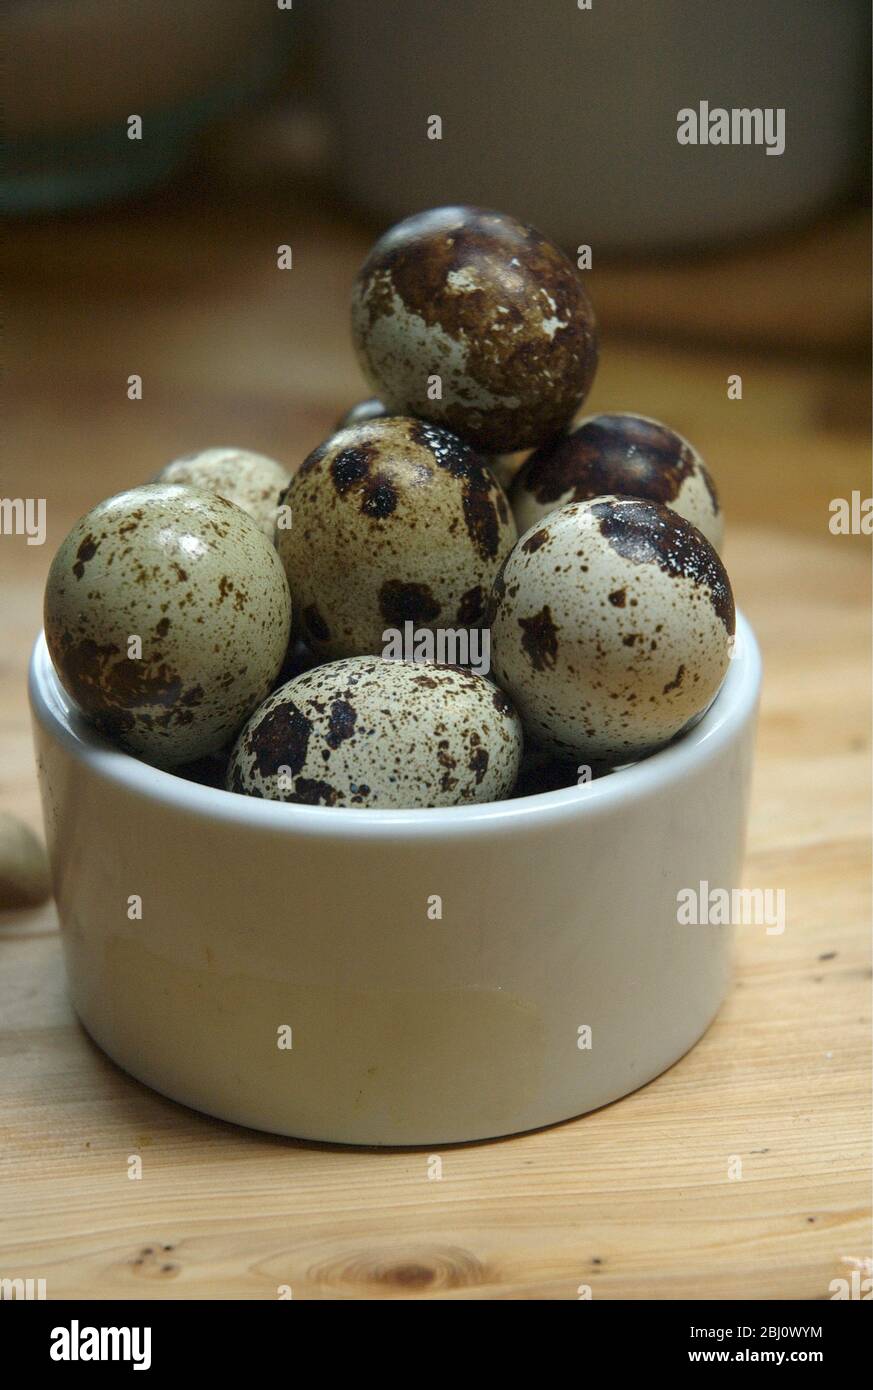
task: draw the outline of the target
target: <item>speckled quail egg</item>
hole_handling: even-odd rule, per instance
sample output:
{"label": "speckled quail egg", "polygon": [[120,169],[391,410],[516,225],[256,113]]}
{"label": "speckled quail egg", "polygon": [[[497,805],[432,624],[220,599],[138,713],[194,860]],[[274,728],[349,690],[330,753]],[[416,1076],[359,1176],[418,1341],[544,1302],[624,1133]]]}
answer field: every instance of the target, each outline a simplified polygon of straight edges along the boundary
{"label": "speckled quail egg", "polygon": [[353,293],[352,320],[353,337],[363,371],[380,399],[398,413],[423,417],[448,428],[486,453],[503,453],[537,446],[566,425],[587,395],[597,367],[597,341],[594,314],[575,265],[552,241],[511,217],[470,207],[452,206],[419,213],[393,227],[377,241],[358,276]]}
{"label": "speckled quail egg", "polygon": [[181,484],[216,493],[239,506],[253,518],[269,539],[273,539],[279,495],[290,481],[288,471],[274,459],[252,451],[230,447],[215,447],[182,457],[168,464],[157,476],[156,481]]}
{"label": "speckled quail egg", "polygon": [[383,808],[422,808],[498,800],[508,795],[515,781],[522,750],[522,728],[509,699],[486,679],[457,667],[359,656],[330,663],[302,674],[274,692],[252,716],[236,743],[228,772],[227,789],[269,799],[328,806]]}
{"label": "speckled quail egg", "polygon": [[584,503],[570,503],[542,519],[518,541],[494,587],[491,604],[491,656],[493,676],[512,697],[531,738],[558,754],[571,753],[584,760],[628,761],[656,750],[693,723],[715,698],[728,668],[735,625],[734,604],[729,578],[715,550],[693,525],[661,504],[627,498],[607,497]]}
{"label": "speckled quail egg", "polygon": [[45,593],[45,627],[48,646],[62,686],[98,728],[155,764],[168,768],[220,749],[265,696],[281,666],[289,639],[291,606],[287,583],[277,553],[250,516],[222,497],[179,485],[150,484],[127,491],[98,504],[71,529],[52,562]]}
{"label": "speckled quail egg", "polygon": [[509,495],[520,533],[547,514],[570,501],[583,501],[606,495],[634,496],[661,503],[693,523],[717,550],[723,539],[723,520],[714,483],[699,454],[686,439],[659,421],[629,413],[591,415],[529,456],[514,481]]}
{"label": "speckled quail egg", "polygon": [[505,495],[477,454],[453,435],[427,423],[402,417],[375,420],[336,433],[310,455],[292,480],[283,499],[283,511],[290,512],[290,527],[277,526],[276,541],[294,596],[300,634],[321,659],[385,652],[387,629],[403,632],[408,621],[417,629],[479,628],[493,580],[517,535]]}

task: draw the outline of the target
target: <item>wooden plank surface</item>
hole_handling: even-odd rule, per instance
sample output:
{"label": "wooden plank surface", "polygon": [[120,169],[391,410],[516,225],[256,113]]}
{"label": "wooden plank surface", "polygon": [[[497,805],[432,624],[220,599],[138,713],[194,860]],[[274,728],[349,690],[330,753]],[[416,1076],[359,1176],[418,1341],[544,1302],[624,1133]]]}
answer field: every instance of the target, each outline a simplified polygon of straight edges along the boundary
{"label": "wooden plank surface", "polygon": [[[67,1003],[54,908],[0,918],[0,1276],[47,1278],[49,1297],[275,1298],[283,1284],[298,1298],[574,1299],[585,1284],[596,1298],[828,1298],[828,1284],[869,1257],[869,713],[869,540],[828,533],[828,501],[857,489],[867,497],[867,371],[824,284],[815,285],[823,326],[815,356],[774,349],[780,264],[797,254],[776,244],[755,265],[766,309],[760,341],[755,341],[751,262],[720,257],[702,270],[658,269],[658,294],[681,306],[656,344],[650,302],[635,336],[627,309],[640,292],[642,271],[620,266],[604,269],[605,346],[590,408],[632,408],[667,419],[694,439],[716,472],[728,514],[727,566],[764,649],[766,674],[746,872],[748,885],[786,889],[788,921],[784,936],[740,928],[735,987],[713,1027],[692,1053],[642,1091],[585,1118],[524,1137],[441,1150],[442,1179],[429,1180],[427,1151],[359,1151],[266,1137],[198,1116],[128,1079],[85,1038]],[[47,498],[49,534],[44,548],[0,537],[0,804],[40,825],[23,680],[50,555],[73,520],[102,496],[148,477],[173,456],[216,442],[244,443],[296,465],[362,389],[346,333],[348,285],[367,243],[362,231],[311,199],[200,207],[167,197],[126,211],[18,227],[8,246],[6,454],[0,493]],[[735,348],[713,330],[710,285],[745,286]],[[782,283],[786,334],[795,336],[798,313],[789,274]],[[275,247],[292,243],[294,270],[276,269]],[[727,401],[726,377],[743,374],[743,401]],[[143,375],[143,401],[126,399],[128,374]],[[143,1158],[142,1180],[127,1177],[131,1154]],[[866,271],[848,268],[857,291]]]}

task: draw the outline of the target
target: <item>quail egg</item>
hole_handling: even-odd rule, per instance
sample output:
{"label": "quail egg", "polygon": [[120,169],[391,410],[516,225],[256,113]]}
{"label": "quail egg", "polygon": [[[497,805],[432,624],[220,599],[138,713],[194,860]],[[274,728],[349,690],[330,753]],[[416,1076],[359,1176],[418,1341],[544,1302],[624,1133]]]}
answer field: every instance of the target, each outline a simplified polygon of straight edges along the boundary
{"label": "quail egg", "polygon": [[217,494],[236,504],[252,517],[269,539],[273,539],[279,495],[289,483],[289,473],[280,463],[264,455],[247,450],[230,447],[215,447],[182,457],[167,465],[154,481],[187,485]]}
{"label": "quail egg", "polygon": [[48,646],[62,686],[98,728],[155,764],[169,768],[221,749],[268,692],[282,664],[289,638],[291,606],[287,583],[277,553],[250,516],[222,497],[179,485],[150,484],[127,491],[98,504],[71,529],[53,560],[45,591],[45,627]]}
{"label": "quail egg", "polygon": [[499,213],[455,205],[419,213],[394,226],[375,244],[357,279],[353,292],[352,331],[363,372],[381,400],[399,414],[422,416],[453,431],[486,453],[502,453],[535,447],[564,427],[587,395],[597,367],[597,341],[594,314],[575,264],[554,244],[532,228]]}
{"label": "quail egg", "polygon": [[693,723],[715,698],[727,671],[735,625],[734,603],[729,579],[715,550],[693,525],[661,504],[628,498],[606,497],[587,502],[567,504],[530,528],[514,548],[494,586],[491,604],[491,658],[494,677],[513,699],[532,738],[557,755],[572,754],[582,760],[628,761],[656,750]]}
{"label": "quail egg", "polygon": [[396,416],[360,424],[333,435],[307,458],[284,494],[282,509],[290,514],[291,526],[276,528],[276,543],[294,595],[300,634],[320,659],[385,652],[387,630],[403,632],[408,622],[420,630],[480,628],[493,579],[517,535],[506,497],[477,454],[453,435],[425,422]]}
{"label": "quail egg", "polygon": [[723,539],[723,520],[714,483],[699,454],[682,436],[656,420],[628,413],[591,415],[529,456],[513,482],[510,498],[520,533],[547,514],[570,501],[582,501],[605,495],[633,496],[662,503],[694,524],[717,550]]}
{"label": "quail egg", "polygon": [[227,789],[269,799],[325,806],[384,808],[422,808],[498,800],[511,793],[522,753],[522,728],[509,699],[485,678],[460,669],[430,663],[358,656],[333,662],[302,674],[275,691],[252,716],[237,741],[228,770]]}

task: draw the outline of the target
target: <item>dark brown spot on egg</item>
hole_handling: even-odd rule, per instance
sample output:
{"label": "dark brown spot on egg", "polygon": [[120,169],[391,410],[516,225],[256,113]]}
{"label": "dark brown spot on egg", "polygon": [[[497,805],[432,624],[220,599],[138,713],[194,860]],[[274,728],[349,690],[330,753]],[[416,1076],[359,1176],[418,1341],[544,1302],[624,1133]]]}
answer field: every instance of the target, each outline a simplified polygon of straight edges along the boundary
{"label": "dark brown spot on egg", "polygon": [[77,551],[76,561],[73,566],[73,571],[78,581],[84,576],[84,565],[91,560],[96,553],[99,543],[89,534],[80,544]]}
{"label": "dark brown spot on egg", "polygon": [[521,550],[528,554],[536,552],[549,538],[550,534],[548,530],[544,528],[540,528],[525,539],[521,545]]}
{"label": "dark brown spot on egg", "polygon": [[489,755],[486,749],[482,747],[477,747],[472,750],[469,762],[470,770],[474,772],[476,784],[481,784],[487,770],[489,761]]}
{"label": "dark brown spot on egg", "polygon": [[500,529],[494,500],[490,486],[482,488],[465,484],[462,500],[465,521],[471,540],[481,556],[486,559],[495,558],[498,549]]}
{"label": "dark brown spot on egg", "polygon": [[457,765],[457,761],[448,751],[448,744],[446,740],[443,740],[438,743],[437,759],[441,766],[450,770],[454,770]]}
{"label": "dark brown spot on egg", "polygon": [[331,474],[337,492],[343,496],[356,484],[362,481],[367,475],[374,457],[377,451],[372,444],[365,443],[339,451],[334,458],[330,467]]}
{"label": "dark brown spot on egg", "polygon": [[290,699],[270,709],[248,735],[246,741],[248,751],[254,756],[254,765],[262,777],[275,776],[283,766],[288,767],[292,776],[296,776],[301,770],[305,762],[312,726],[304,712]]}
{"label": "dark brown spot on egg", "polygon": [[564,434],[538,450],[526,461],[514,482],[513,493],[525,491],[544,504],[564,499],[578,502],[609,494],[638,497],[666,504],[675,500],[684,482],[700,468],[710,487],[711,481],[687,443],[667,427],[640,417],[604,414],[594,417],[569,434]]}
{"label": "dark brown spot on egg", "polygon": [[545,605],[538,613],[529,618],[517,619],[522,631],[521,644],[535,670],[555,667],[558,649],[557,628],[553,620],[549,606]]}
{"label": "dark brown spot on egg", "polygon": [[624,588],[611,592],[608,596],[609,601],[614,607],[624,608],[626,604],[626,590]]}
{"label": "dark brown spot on egg", "polygon": [[389,625],[400,629],[405,621],[426,624],[432,622],[440,615],[441,607],[427,584],[387,579],[382,585],[379,592],[379,603],[382,616]]}
{"label": "dark brown spot on egg", "polygon": [[377,519],[385,519],[395,511],[398,499],[397,491],[391,482],[384,474],[379,473],[366,479],[362,488],[361,512]]}
{"label": "dark brown spot on egg", "polygon": [[475,465],[483,466],[475,452],[456,435],[445,429],[423,421],[413,421],[408,428],[408,434],[411,441],[429,451],[438,467],[461,479],[466,478]]}
{"label": "dark brown spot on egg", "polygon": [[341,742],[353,736],[358,712],[345,700],[337,699],[332,702],[326,741],[332,749],[338,748]]}
{"label": "dark brown spot on egg", "polygon": [[653,502],[624,499],[615,502],[594,502],[590,510],[598,520],[601,533],[617,553],[633,564],[654,564],[672,578],[683,578],[707,589],[714,609],[730,636],[735,632],[735,607],[730,581],[718,554],[693,525],[666,507]]}
{"label": "dark brown spot on egg", "polygon": [[165,711],[162,724],[191,722],[191,715],[183,707],[199,703],[203,693],[198,686],[184,692],[180,676],[163,662],[150,664],[141,660],[128,659],[114,644],[99,645],[91,639],[71,640],[68,634],[61,638],[60,647],[50,644],[65,686],[79,705],[86,709],[102,730],[123,733],[132,727],[134,717],[146,720],[143,711],[156,706]]}
{"label": "dark brown spot on egg", "polygon": [[683,678],[685,673],[685,666],[681,663],[678,668],[675,676],[672,681],[664,685],[662,693],[666,694],[681,687]]}
{"label": "dark brown spot on egg", "polygon": [[293,802],[309,805],[316,805],[335,806],[340,796],[339,791],[323,780],[298,777],[295,780],[293,793],[288,794],[288,799]]}

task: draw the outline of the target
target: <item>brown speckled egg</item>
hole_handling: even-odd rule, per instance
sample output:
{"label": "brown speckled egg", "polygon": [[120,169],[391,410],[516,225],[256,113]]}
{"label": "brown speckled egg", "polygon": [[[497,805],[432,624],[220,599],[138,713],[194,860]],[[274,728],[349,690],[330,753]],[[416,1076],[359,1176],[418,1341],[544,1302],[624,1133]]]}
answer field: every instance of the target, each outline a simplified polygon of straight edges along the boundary
{"label": "brown speckled egg", "polygon": [[[503,214],[455,205],[416,214],[390,229],[374,246],[357,279],[352,302],[353,337],[364,373],[380,398],[397,413],[422,416],[457,433],[484,452],[501,453],[535,447],[561,429],[584,401],[596,371],[597,344],[594,314],[576,267],[564,252],[537,231]],[[438,377],[442,396],[435,400],[434,377]]]}
{"label": "brown speckled egg", "polygon": [[493,579],[517,535],[506,497],[478,455],[454,436],[422,421],[396,417],[362,424],[335,434],[305,460],[283,499],[291,514],[291,526],[276,531],[276,543],[293,592],[300,634],[321,659],[384,652],[387,629],[403,630],[408,620],[418,629],[455,629],[480,627]]}
{"label": "brown speckled egg", "polygon": [[177,459],[166,466],[154,481],[187,485],[219,495],[234,503],[252,517],[272,542],[274,532],[279,494],[288,486],[289,472],[278,462],[264,455],[247,450],[230,447],[215,447]]}
{"label": "brown speckled egg", "polygon": [[327,806],[401,809],[459,805],[503,799],[511,792],[522,753],[522,728],[509,699],[484,678],[456,667],[359,656],[330,663],[305,673],[274,692],[252,716],[238,740],[232,756],[226,784],[229,790],[269,799]]}
{"label": "brown speckled egg", "polygon": [[493,675],[514,700],[531,737],[557,754],[572,754],[582,760],[626,761],[654,751],[686,728],[711,704],[728,669],[735,621],[731,584],[717,553],[695,527],[661,504],[608,496],[584,503],[571,503],[548,515],[520,538],[492,591],[491,655]]}
{"label": "brown speckled egg", "polygon": [[52,562],[45,593],[45,632],[50,653],[63,687],[89,718],[128,749],[165,768],[190,761],[222,748],[269,690],[284,658],[289,636],[291,606],[287,583],[276,551],[249,516],[224,498],[179,485],[150,484],[124,492],[98,504],[71,529]]}
{"label": "brown speckled egg", "polygon": [[591,415],[531,455],[514,480],[509,496],[520,533],[526,530],[545,515],[571,501],[583,501],[606,495],[633,496],[664,504],[696,526],[717,550],[723,539],[723,520],[714,483],[699,454],[682,436],[656,420],[628,413]]}

